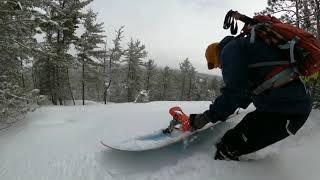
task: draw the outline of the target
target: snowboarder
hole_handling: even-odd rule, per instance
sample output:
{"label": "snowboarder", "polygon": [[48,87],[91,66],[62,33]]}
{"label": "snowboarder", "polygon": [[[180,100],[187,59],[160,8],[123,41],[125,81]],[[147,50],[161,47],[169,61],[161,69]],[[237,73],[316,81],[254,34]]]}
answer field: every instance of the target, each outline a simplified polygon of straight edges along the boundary
{"label": "snowboarder", "polygon": [[267,45],[262,39],[256,38],[254,43],[250,43],[250,36],[240,37],[227,36],[220,42],[209,45],[205,54],[208,65],[208,69],[221,68],[225,85],[221,90],[222,94],[211,104],[209,110],[199,114],[190,114],[190,120],[191,126],[195,129],[199,129],[210,122],[215,123],[219,121],[224,121],[239,108],[247,108],[251,103],[255,104],[256,110],[247,114],[234,128],[226,132],[219,142],[216,145],[217,150],[215,154],[215,159],[222,160],[239,160],[239,156],[251,153],[266,147],[296,133],[303,125],[306,121],[312,108],[310,94],[307,88],[299,78],[279,87],[266,90],[258,94],[253,92],[255,88],[265,81],[265,77],[276,67],[271,65],[253,68],[249,68],[250,65],[259,63],[270,62],[281,59],[281,53],[279,48]]}

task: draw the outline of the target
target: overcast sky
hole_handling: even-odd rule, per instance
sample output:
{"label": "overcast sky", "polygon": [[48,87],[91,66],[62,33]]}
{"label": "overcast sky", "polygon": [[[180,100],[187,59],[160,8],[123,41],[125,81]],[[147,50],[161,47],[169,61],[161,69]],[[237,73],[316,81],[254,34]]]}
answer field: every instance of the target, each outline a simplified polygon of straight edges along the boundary
{"label": "overcast sky", "polygon": [[[125,32],[126,42],[131,38],[138,39],[145,45],[148,52],[148,58],[154,59],[158,66],[167,66],[178,68],[180,63],[188,56],[191,62],[195,67],[197,71],[209,74],[212,72],[207,70],[204,54],[207,45],[213,42],[220,41],[224,36],[229,35],[229,31],[224,30],[222,27],[224,17],[228,10],[232,9],[248,15],[252,16],[254,12],[263,10],[267,5],[267,0],[256,0],[252,1],[246,0],[94,0],[91,7],[99,13],[99,21],[105,22],[105,27],[109,40],[114,37],[114,30],[125,24]],[[213,72],[215,74],[220,72]]]}

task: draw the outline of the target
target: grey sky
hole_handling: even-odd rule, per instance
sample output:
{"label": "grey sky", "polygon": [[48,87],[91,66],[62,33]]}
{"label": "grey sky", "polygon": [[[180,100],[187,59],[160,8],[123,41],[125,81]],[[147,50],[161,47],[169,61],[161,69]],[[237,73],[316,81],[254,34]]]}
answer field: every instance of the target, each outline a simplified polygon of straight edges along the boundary
{"label": "grey sky", "polygon": [[213,42],[221,40],[224,36],[229,34],[229,31],[223,30],[222,25],[226,12],[231,9],[244,13],[251,16],[257,11],[263,10],[267,4],[267,0],[257,0],[253,1],[245,0],[95,0],[92,5],[92,8],[99,13],[99,21],[105,22],[105,27],[110,40],[114,35],[114,30],[125,24],[125,33],[126,41],[131,38],[138,39],[145,45],[149,53],[148,57],[154,59],[159,66],[168,66],[177,68],[180,62],[188,56],[192,63],[196,68],[198,72],[211,73],[207,68],[204,53],[207,45]]}

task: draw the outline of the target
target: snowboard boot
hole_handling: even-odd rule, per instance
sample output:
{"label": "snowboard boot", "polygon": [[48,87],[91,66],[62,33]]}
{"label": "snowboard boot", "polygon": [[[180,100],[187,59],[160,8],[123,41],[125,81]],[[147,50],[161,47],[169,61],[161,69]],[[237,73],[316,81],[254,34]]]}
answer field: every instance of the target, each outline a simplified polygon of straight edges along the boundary
{"label": "snowboard boot", "polygon": [[217,151],[216,152],[214,158],[216,160],[226,160],[239,161],[239,152],[234,150],[230,150],[232,149],[229,147],[221,141],[220,142],[216,144]]}

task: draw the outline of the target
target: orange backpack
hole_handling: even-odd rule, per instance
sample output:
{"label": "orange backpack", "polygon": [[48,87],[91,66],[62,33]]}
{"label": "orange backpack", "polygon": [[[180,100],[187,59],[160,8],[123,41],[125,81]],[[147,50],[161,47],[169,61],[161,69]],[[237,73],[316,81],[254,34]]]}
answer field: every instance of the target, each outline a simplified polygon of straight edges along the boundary
{"label": "orange backpack", "polygon": [[236,20],[239,20],[245,23],[245,24],[239,36],[250,36],[250,41],[252,44],[257,36],[264,40],[268,45],[276,46],[282,50],[286,57],[287,61],[276,60],[273,62],[265,62],[249,65],[249,68],[252,68],[264,66],[271,66],[278,65],[278,67],[269,75],[264,83],[257,88],[255,94],[260,94],[265,90],[274,87],[278,87],[290,82],[300,76],[310,76],[320,71],[320,41],[310,33],[286,23],[281,22],[279,19],[269,15],[266,16],[260,15],[250,18],[235,11],[230,10],[225,17],[224,25],[224,29],[230,29],[232,35],[237,33],[238,28]]}

